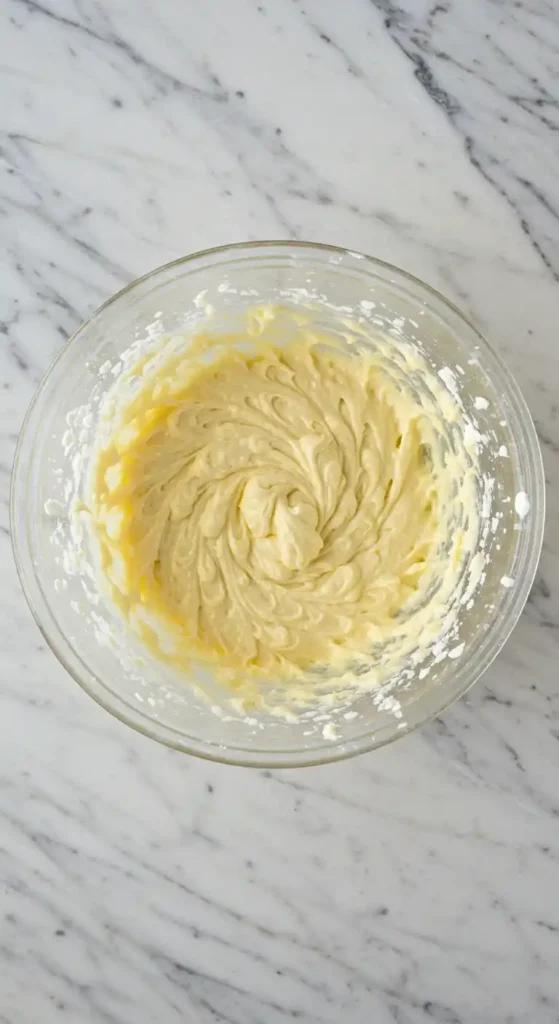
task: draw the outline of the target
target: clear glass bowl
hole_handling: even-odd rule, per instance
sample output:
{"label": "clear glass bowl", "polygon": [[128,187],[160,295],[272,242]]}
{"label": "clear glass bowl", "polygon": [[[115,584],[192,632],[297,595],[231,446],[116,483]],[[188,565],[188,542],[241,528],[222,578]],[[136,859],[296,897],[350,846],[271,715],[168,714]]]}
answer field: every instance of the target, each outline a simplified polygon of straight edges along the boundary
{"label": "clear glass bowl", "polygon": [[[370,257],[328,246],[288,242],[265,242],[234,245],[198,253],[157,269],[123,289],[83,324],[57,357],[37,391],[22,428],[14,466],[11,507],[13,547],[22,585],[32,612],[49,645],[76,681],[102,706],[135,729],[174,748],[216,761],[272,767],[326,763],[381,746],[432,718],[469,689],[498,653],[519,617],[531,587],[541,547],[544,519],[544,480],[540,450],[531,417],[517,385],[501,359],[462,314],[436,291],[399,269]],[[256,721],[209,705],[187,681],[149,657],[98,598],[90,574],[74,562],[70,501],[83,484],[85,455],[95,432],[95,417],[78,412],[96,407],[118,373],[118,359],[134,340],[151,332],[154,321],[171,333],[203,318],[206,303],[226,318],[241,306],[275,301],[322,305],[326,317],[333,307],[366,310],[374,328],[420,342],[436,371],[446,365],[454,369],[464,407],[474,409],[479,430],[492,435],[491,449],[505,445],[509,456],[496,463],[485,447],[480,458],[482,471],[496,474],[494,505],[498,528],[492,540],[491,558],[474,600],[460,615],[459,638],[466,645],[460,659],[442,658],[422,680],[418,673],[395,693],[400,709],[395,716],[394,701],[363,696],[355,706],[356,716],[336,719],[335,739],[325,738],[321,722]],[[514,499],[519,490],[528,493],[531,509],[522,520],[515,512]],[[511,586],[502,585],[503,576],[515,581]],[[135,659],[145,655],[142,672]]]}

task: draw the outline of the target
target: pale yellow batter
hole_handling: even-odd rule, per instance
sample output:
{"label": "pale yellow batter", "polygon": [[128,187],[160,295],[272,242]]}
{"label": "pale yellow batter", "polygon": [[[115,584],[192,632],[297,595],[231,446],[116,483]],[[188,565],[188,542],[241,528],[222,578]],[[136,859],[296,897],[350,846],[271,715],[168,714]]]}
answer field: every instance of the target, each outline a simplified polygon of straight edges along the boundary
{"label": "pale yellow batter", "polygon": [[[92,510],[105,572],[115,597],[132,624],[152,646],[184,665],[194,656],[208,659],[228,669],[269,678],[301,678],[313,665],[349,663],[359,653],[395,665],[413,648],[437,635],[461,569],[468,536],[473,536],[475,495],[470,453],[453,451],[446,434],[457,411],[449,400],[437,421],[434,389],[419,397],[405,384],[402,366],[389,368],[381,353],[351,354],[323,345],[315,333],[281,347],[265,338],[250,350],[240,351],[235,339],[221,338],[212,362],[176,354],[154,369],[143,364],[134,369],[142,383],[121,409],[111,437],[97,456]],[[417,357],[410,370],[429,372]],[[203,349],[211,348],[214,340],[206,337]],[[161,629],[172,639],[162,644]]]}

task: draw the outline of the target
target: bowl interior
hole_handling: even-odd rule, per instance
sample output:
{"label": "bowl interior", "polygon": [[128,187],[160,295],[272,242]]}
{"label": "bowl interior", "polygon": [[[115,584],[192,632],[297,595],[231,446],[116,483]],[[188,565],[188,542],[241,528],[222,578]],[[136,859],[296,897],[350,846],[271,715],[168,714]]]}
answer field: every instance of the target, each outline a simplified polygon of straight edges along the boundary
{"label": "bowl interior", "polygon": [[[202,756],[238,763],[276,766],[329,761],[386,743],[437,714],[473,683],[502,646],[525,602],[536,569],[544,518],[543,470],[534,428],[519,390],[501,360],[459,312],[436,292],[399,270],[366,257],[328,247],[289,243],[258,243],[202,253],[159,269],[116,295],[85,323],[62,351],[40,387],[22,430],[15,465],[12,498],[13,536],[19,571],[30,606],[51,647],[78,682],[100,703],[126,722],[167,744]],[[163,332],[187,331],[204,319],[208,305],[226,322],[248,305],[278,303],[319,308],[322,322],[337,324],[341,315],[361,318],[374,331],[420,346],[436,372],[455,389],[479,433],[487,439],[480,453],[481,474],[492,481],[487,512],[487,561],[473,600],[464,605],[452,651],[434,652],[428,674],[412,672],[409,678],[358,700],[350,713],[306,716],[297,721],[248,716],[221,705],[218,690],[210,704],[183,678],[153,659],[100,597],[87,555],[87,543],[69,512],[73,501],[82,494],[99,405],[121,369],[123,353],[141,351]],[[514,498],[521,491],[529,496],[530,512],[519,516]],[[211,690],[213,682],[202,674],[200,682]]]}

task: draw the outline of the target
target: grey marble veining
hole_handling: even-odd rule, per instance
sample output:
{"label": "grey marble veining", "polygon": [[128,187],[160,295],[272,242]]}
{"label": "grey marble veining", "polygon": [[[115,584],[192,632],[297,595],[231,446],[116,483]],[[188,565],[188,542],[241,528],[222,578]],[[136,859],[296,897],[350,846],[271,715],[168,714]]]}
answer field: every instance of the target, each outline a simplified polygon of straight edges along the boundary
{"label": "grey marble veining", "polygon": [[[552,1024],[559,1021],[559,669],[559,183],[559,13],[553,1],[297,0],[160,0],[1,0],[0,277],[0,791],[0,1023],[150,1024],[155,1021],[239,1024],[440,1024]],[[499,658],[471,693],[440,719],[395,746],[341,765],[281,773],[228,769],[181,757],[128,731],[85,697],[47,650],[20,594],[8,542],[8,484],[16,435],[33,390],[61,344],[93,308],[134,276],[188,251],[229,241],[268,237],[319,239],[370,252],[407,268],[452,295],[499,347],[520,381],[537,423],[548,480],[548,524],[540,569],[526,612]]]}

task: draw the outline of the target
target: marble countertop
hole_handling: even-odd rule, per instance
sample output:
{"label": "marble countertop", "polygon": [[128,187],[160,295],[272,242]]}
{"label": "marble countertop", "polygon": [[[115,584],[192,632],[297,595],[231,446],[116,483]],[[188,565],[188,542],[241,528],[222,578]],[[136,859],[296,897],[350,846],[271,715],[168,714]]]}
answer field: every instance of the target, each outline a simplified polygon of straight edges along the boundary
{"label": "marble countertop", "polygon": [[[559,668],[559,14],[552,0],[438,0],[2,0],[0,58],[2,105],[0,295],[0,616],[0,1024],[184,1024],[284,1024],[295,1019],[310,1024],[550,1024],[559,1020]],[[92,309],[132,277],[189,251],[225,242],[266,237],[321,240],[368,252],[405,267],[454,297],[502,352],[519,379],[536,421],[546,464],[549,510],[542,562],[528,606],[510,641],[478,686],[439,720],[388,749],[331,767],[274,773],[208,765],[158,746],[112,719],[81,692],[46,647],[24,603],[11,558],[7,504],[10,468],[17,431],[34,388],[63,341]]]}

